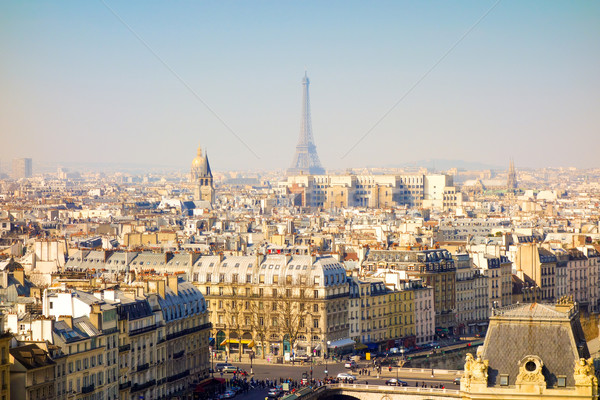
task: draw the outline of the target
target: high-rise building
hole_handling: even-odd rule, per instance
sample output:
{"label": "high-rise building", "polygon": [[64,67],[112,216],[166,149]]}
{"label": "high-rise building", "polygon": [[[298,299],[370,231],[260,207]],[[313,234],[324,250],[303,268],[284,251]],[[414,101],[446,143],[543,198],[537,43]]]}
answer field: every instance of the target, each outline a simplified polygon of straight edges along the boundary
{"label": "high-rise building", "polygon": [[12,174],[14,179],[27,178],[32,176],[32,158],[20,158],[18,159],[13,159],[12,164]]}
{"label": "high-rise building", "polygon": [[287,171],[288,175],[307,174],[323,174],[325,173],[318,156],[312,132],[312,126],[310,110],[309,91],[309,80],[306,73],[302,81],[303,89],[303,95],[302,114],[301,129],[297,146],[293,161],[291,166]]}

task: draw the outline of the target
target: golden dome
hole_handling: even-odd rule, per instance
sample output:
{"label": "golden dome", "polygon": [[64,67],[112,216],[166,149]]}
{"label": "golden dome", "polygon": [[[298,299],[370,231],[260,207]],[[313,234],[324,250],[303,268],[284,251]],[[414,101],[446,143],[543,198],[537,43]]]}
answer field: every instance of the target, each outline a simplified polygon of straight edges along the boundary
{"label": "golden dome", "polygon": [[202,150],[201,146],[199,146],[197,152],[197,157],[193,159],[192,163],[192,167],[201,167],[203,164],[204,166],[204,158],[202,155]]}

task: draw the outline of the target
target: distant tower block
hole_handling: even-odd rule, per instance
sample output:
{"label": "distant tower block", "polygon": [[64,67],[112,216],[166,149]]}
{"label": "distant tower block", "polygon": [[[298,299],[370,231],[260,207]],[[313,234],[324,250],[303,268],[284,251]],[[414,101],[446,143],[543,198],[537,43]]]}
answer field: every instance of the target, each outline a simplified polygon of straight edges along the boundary
{"label": "distant tower block", "polygon": [[300,134],[293,161],[291,166],[287,171],[288,175],[308,174],[317,175],[325,173],[318,156],[312,132],[312,127],[310,110],[309,91],[309,80],[306,73],[302,81],[303,87],[302,121]]}
{"label": "distant tower block", "polygon": [[510,190],[516,190],[517,188],[517,177],[513,159],[511,158],[509,166],[507,182],[507,189]]}

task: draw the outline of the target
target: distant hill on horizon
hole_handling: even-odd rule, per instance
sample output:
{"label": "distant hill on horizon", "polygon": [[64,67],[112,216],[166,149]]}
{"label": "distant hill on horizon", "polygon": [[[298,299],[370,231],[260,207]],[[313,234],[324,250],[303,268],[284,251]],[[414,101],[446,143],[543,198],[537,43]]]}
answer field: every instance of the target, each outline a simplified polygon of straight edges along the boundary
{"label": "distant hill on horizon", "polygon": [[506,166],[501,166],[483,163],[481,162],[474,162],[459,160],[437,159],[429,159],[425,160],[421,160],[396,164],[389,164],[382,167],[389,168],[419,167],[429,168],[429,170],[442,171],[454,168],[466,170],[504,170],[508,169],[508,160]]}

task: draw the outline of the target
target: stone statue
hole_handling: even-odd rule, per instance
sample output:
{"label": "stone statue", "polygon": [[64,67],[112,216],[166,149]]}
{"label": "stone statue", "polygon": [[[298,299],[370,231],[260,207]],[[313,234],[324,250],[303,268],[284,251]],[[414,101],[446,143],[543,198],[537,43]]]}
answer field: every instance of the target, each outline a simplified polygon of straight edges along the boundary
{"label": "stone statue", "polygon": [[482,360],[481,355],[477,355],[477,359],[475,359],[472,364],[472,382],[477,383],[487,383],[488,377],[488,372],[489,360]]}
{"label": "stone statue", "polygon": [[575,363],[574,373],[575,385],[590,385],[595,386],[598,384],[598,380],[595,375],[595,370],[592,358],[586,360],[585,358],[581,358]]}
{"label": "stone statue", "polygon": [[467,353],[465,358],[465,362],[463,375],[460,382],[461,382],[461,390],[467,390],[467,392],[470,388],[470,383],[472,376],[473,367],[474,359],[473,355],[471,353]]}
{"label": "stone statue", "polygon": [[482,360],[481,355],[478,355],[476,360],[471,353],[467,353],[465,360],[465,363],[463,377],[461,380],[461,390],[469,390],[472,383],[482,383],[487,384],[488,376],[488,370],[489,360]]}

